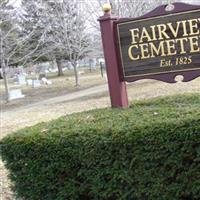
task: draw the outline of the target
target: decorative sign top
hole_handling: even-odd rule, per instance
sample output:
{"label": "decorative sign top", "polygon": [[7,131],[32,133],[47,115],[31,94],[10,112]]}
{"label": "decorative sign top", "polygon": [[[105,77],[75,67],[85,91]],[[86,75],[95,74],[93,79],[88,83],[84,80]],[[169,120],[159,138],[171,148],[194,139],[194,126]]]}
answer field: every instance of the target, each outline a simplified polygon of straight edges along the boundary
{"label": "decorative sign top", "polygon": [[[123,76],[122,77],[123,80],[132,81],[144,78],[153,78],[158,79],[160,75],[162,79],[167,79],[161,76],[168,75],[167,76],[180,74],[181,75],[187,72],[198,72],[200,76],[200,8],[188,11],[173,13],[160,16],[156,16],[133,20],[119,21],[116,25],[118,49]],[[174,82],[169,78],[170,80],[165,82]]]}

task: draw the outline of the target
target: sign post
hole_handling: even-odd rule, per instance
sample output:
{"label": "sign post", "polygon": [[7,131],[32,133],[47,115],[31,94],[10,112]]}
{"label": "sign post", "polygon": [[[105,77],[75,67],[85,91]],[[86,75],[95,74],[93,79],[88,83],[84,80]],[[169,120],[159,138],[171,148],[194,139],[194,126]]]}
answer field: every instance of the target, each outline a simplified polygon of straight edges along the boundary
{"label": "sign post", "polygon": [[113,25],[117,18],[112,16],[110,12],[109,5],[106,5],[109,7],[104,8],[105,10],[105,14],[99,19],[101,30],[103,47],[106,66],[106,69],[108,78],[108,82],[109,90],[111,101],[111,106],[115,108],[121,107],[123,108],[127,108],[128,106],[128,100],[125,81],[121,81],[120,78],[119,68],[117,60],[116,49],[115,43],[114,40],[114,32]]}

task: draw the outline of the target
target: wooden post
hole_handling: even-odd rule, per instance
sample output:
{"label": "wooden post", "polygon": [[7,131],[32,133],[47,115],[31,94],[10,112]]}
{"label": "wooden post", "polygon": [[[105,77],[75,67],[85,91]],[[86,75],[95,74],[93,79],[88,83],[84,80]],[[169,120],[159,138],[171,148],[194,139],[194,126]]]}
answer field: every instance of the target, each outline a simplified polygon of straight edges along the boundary
{"label": "wooden post", "polygon": [[99,20],[101,29],[102,41],[103,45],[106,68],[108,79],[108,83],[111,102],[112,107],[117,108],[119,107],[123,108],[127,108],[128,106],[128,100],[126,88],[126,84],[125,82],[120,80],[120,75],[118,67],[117,57],[114,40],[113,22],[118,19],[116,17],[112,17],[110,11],[107,12],[105,12],[104,16],[100,17]]}

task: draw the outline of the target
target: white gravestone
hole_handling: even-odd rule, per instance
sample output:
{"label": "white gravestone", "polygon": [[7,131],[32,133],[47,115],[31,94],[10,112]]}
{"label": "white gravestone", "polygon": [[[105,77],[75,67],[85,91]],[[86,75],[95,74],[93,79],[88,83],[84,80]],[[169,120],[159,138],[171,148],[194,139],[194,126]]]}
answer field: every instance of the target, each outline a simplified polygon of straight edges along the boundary
{"label": "white gravestone", "polygon": [[48,79],[44,77],[41,79],[44,84],[51,85],[53,83],[51,81],[47,80]]}
{"label": "white gravestone", "polygon": [[41,85],[40,80],[32,80],[32,87],[35,88],[42,86]]}
{"label": "white gravestone", "polygon": [[21,89],[13,89],[15,90],[10,90],[9,93],[9,100],[20,99],[18,98],[23,98],[26,96],[22,94]]}
{"label": "white gravestone", "polygon": [[26,76],[22,74],[18,75],[17,76],[17,80],[18,84],[23,85],[27,84],[26,83]]}
{"label": "white gravestone", "polygon": [[32,79],[27,79],[27,85],[28,85],[32,86]]}

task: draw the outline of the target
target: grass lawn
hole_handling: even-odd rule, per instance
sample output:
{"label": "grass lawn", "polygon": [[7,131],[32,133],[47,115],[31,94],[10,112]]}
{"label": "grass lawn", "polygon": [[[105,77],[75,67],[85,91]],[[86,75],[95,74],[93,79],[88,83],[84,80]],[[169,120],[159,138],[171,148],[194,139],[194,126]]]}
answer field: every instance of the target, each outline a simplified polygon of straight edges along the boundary
{"label": "grass lawn", "polygon": [[26,105],[37,102],[54,97],[55,97],[67,94],[73,92],[82,90],[91,87],[99,85],[104,84],[107,82],[106,77],[102,78],[99,71],[93,71],[92,73],[88,72],[85,73],[80,75],[80,85],[79,87],[75,87],[75,80],[73,74],[65,74],[65,76],[58,77],[55,73],[53,74],[49,74],[47,78],[52,81],[52,85],[41,85],[41,87],[35,88],[26,85],[22,86],[17,85],[10,81],[9,82],[10,91],[12,89],[21,88],[22,92],[25,96],[25,98],[19,99],[12,101],[7,104],[3,101],[4,95],[4,89],[3,80],[0,80],[0,103],[1,109],[11,109],[17,107]]}

